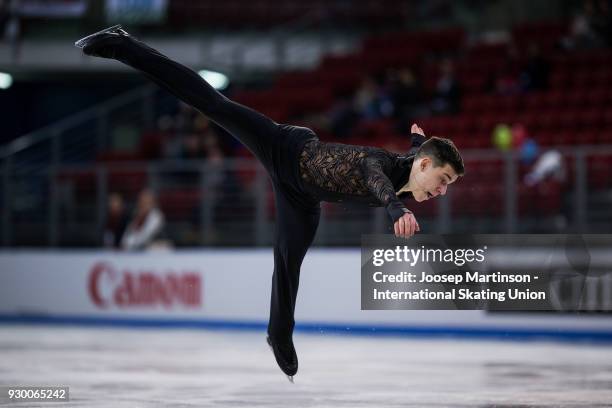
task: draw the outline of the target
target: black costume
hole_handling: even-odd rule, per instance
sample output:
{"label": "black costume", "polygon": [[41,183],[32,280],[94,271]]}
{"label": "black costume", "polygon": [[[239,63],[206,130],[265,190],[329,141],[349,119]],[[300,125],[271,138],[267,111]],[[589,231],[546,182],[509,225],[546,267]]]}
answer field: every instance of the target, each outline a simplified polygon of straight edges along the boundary
{"label": "black costume", "polygon": [[[313,239],[318,225],[320,213],[320,201],[356,201],[376,206],[385,206],[394,222],[408,211],[395,193],[408,182],[414,155],[402,156],[377,148],[321,142],[311,129],[276,123],[264,115],[230,100],[215,90],[195,72],[175,62],[123,32],[119,35],[110,35],[86,46],[84,50],[87,54],[116,59],[138,70],[225,129],[247,147],[266,168],[271,178],[275,196],[277,215],[274,238],[274,267],[271,306],[268,334],[272,343],[289,344],[292,352],[292,334],[294,326],[294,311],[298,289],[300,268],[303,258]],[[413,135],[413,145],[419,145],[425,139],[419,135]]]}

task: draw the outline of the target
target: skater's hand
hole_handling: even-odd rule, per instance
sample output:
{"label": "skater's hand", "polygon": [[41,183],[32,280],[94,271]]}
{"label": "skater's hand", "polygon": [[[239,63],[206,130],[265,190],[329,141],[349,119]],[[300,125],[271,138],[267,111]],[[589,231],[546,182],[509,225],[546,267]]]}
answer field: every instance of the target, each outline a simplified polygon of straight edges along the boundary
{"label": "skater's hand", "polygon": [[422,128],[421,128],[415,123],[414,123],[411,128],[411,133],[415,133],[421,135],[425,137],[425,134]]}
{"label": "skater's hand", "polygon": [[394,223],[394,232],[397,237],[409,238],[413,235],[418,231],[420,231],[419,225],[415,218],[413,213],[406,213]]}

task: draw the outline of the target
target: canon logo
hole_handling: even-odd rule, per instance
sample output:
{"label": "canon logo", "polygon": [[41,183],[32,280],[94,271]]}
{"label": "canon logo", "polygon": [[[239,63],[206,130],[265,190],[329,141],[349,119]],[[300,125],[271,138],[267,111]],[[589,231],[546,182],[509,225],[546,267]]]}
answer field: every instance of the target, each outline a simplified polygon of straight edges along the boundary
{"label": "canon logo", "polygon": [[88,291],[91,299],[98,307],[103,308],[113,305],[121,307],[152,306],[161,305],[168,308],[173,306],[196,307],[201,306],[201,279],[199,274],[192,272],[174,273],[170,272],[163,274],[155,273],[151,271],[134,271],[126,270],[118,271],[107,263],[99,262],[94,265],[90,272],[88,282]]}

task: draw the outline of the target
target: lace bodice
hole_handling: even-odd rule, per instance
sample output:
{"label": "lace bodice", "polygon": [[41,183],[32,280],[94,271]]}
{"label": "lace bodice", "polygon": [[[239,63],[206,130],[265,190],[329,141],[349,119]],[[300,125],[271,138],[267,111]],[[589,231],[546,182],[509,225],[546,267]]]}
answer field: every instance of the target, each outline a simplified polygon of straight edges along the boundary
{"label": "lace bodice", "polygon": [[380,198],[382,203],[386,205],[394,192],[389,180],[385,180],[384,174],[373,174],[371,179],[363,176],[368,172],[370,165],[374,173],[379,172],[381,164],[371,158],[375,154],[384,159],[384,153],[375,151],[379,149],[331,143],[322,143],[317,140],[307,142],[300,157],[300,174],[303,181],[328,192],[360,196],[368,196],[373,189],[377,192],[376,196]]}
{"label": "lace bodice", "polygon": [[[379,148],[320,142],[317,138],[306,143],[301,153],[299,162],[301,179],[305,186],[321,200],[339,202],[346,201],[357,201],[386,207],[393,221],[409,211],[395,193],[408,181],[413,159],[412,155],[402,156]],[[416,143],[413,137],[413,147],[421,144],[420,138]]]}

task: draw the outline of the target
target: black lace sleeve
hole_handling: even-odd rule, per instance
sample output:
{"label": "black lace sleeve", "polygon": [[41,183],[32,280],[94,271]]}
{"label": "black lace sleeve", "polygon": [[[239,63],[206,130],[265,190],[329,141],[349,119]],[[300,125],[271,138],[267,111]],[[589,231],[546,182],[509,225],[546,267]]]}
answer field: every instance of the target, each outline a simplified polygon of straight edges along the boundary
{"label": "black lace sleeve", "polygon": [[367,188],[386,208],[391,218],[394,223],[406,213],[410,212],[399,199],[391,182],[384,172],[380,161],[375,158],[368,158],[363,161],[362,170]]}
{"label": "black lace sleeve", "polygon": [[418,148],[425,142],[426,138],[426,137],[417,133],[411,133],[411,148],[409,152],[409,154],[413,154],[417,152]]}

